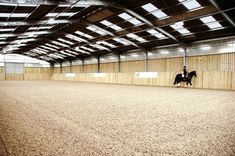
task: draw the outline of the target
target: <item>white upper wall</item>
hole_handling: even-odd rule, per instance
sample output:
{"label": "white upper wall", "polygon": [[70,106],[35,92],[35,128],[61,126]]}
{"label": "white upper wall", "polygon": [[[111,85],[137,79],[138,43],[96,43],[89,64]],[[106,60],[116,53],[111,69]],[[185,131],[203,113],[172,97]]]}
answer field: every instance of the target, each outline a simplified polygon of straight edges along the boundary
{"label": "white upper wall", "polygon": [[7,62],[22,63],[26,64],[24,65],[29,67],[31,66],[32,67],[50,67],[50,63],[30,57],[22,55],[14,54],[10,54],[4,55],[0,54],[0,66],[4,66],[4,63]]}

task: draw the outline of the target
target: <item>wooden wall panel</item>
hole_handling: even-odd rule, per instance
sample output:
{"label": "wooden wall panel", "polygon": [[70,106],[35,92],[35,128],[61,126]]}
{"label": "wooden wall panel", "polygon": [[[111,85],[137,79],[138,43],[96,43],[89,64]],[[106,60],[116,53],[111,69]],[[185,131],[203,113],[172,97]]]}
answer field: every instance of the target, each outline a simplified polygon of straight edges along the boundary
{"label": "wooden wall panel", "polygon": [[72,66],[72,73],[81,73],[81,66]]}
{"label": "wooden wall panel", "polygon": [[103,63],[101,64],[100,65],[100,72],[103,73],[113,73],[118,72],[118,63]]}
{"label": "wooden wall panel", "polygon": [[0,80],[5,80],[5,71],[4,67],[0,67]]}
{"label": "wooden wall panel", "polygon": [[20,80],[24,80],[24,74],[6,74],[5,79],[8,80],[16,80],[16,81]]}
{"label": "wooden wall panel", "polygon": [[151,72],[165,72],[166,70],[166,59],[157,59],[153,60],[148,60],[148,65],[147,63],[148,69],[148,71]]}
{"label": "wooden wall panel", "polygon": [[[53,74],[53,80],[63,80],[72,81],[89,82],[110,83],[126,84],[139,85],[148,85],[163,86],[167,86],[174,87],[173,83],[174,81],[175,76],[178,72],[159,72],[158,74],[158,78],[146,79],[135,78],[135,74],[133,73],[107,73],[105,77],[101,78],[94,78],[91,73],[87,73],[77,74],[75,78],[67,78],[66,79],[65,74]],[[197,73],[198,77],[194,78],[193,77],[192,83],[194,88],[216,89],[229,90],[235,90],[235,72],[218,72],[212,71],[214,72],[199,72]]]}
{"label": "wooden wall panel", "polygon": [[84,73],[94,73],[98,72],[98,68],[97,64],[86,64],[88,65],[84,65]]}
{"label": "wooden wall panel", "polygon": [[[101,64],[100,67],[100,72],[106,72],[106,78],[95,78],[89,73],[97,72],[97,64],[89,65],[85,65],[84,69],[86,73],[78,74],[74,79],[70,79],[66,78],[62,75],[58,75],[58,78],[54,77],[54,79],[69,80],[73,80],[85,82],[95,82],[108,83],[131,84],[147,85],[166,86],[173,86],[174,79],[176,74],[182,72],[183,64],[183,58],[167,58],[152,60],[148,60],[148,71],[158,72],[158,78],[154,79],[143,79],[135,78],[135,72],[144,72],[144,61],[135,61],[121,62],[121,73],[118,73],[118,64],[113,63]],[[197,56],[187,57],[188,71],[196,70],[198,78],[193,78],[192,84],[196,88],[216,89],[231,90],[235,90],[235,53],[230,53],[228,54],[224,54],[201,56]]]}
{"label": "wooden wall panel", "polygon": [[39,73],[42,74],[50,74],[51,76],[52,72],[52,68],[47,68],[41,67]]}
{"label": "wooden wall panel", "polygon": [[53,69],[53,73],[58,74],[60,74],[60,67],[54,67]]}
{"label": "wooden wall panel", "polygon": [[223,55],[208,55],[206,56],[199,56],[187,57],[187,62],[189,71],[195,70],[199,72],[202,71],[221,71],[221,56]]}
{"label": "wooden wall panel", "polygon": [[70,67],[68,66],[64,67],[62,67],[62,73],[70,73]]}
{"label": "wooden wall panel", "polygon": [[183,58],[167,58],[166,61],[166,72],[178,72],[183,70]]}
{"label": "wooden wall panel", "polygon": [[136,72],[143,72],[144,70],[144,61],[130,61],[126,62],[121,62],[121,72],[125,73]]}

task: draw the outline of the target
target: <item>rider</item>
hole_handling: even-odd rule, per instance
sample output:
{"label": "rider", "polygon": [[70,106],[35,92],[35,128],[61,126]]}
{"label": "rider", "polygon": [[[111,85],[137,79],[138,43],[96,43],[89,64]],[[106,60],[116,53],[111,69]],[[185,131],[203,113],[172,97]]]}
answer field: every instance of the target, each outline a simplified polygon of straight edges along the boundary
{"label": "rider", "polygon": [[186,68],[186,66],[183,67],[183,72],[182,77],[185,79],[187,76],[188,72]]}

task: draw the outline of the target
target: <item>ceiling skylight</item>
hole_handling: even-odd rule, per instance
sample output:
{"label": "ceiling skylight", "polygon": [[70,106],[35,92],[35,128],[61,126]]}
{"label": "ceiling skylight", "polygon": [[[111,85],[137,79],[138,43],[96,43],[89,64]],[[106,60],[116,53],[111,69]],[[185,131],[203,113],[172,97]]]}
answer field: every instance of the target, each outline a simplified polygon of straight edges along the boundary
{"label": "ceiling skylight", "polygon": [[20,18],[24,18],[28,16],[30,14],[28,13],[0,13],[0,17],[11,18],[9,17]]}
{"label": "ceiling skylight", "polygon": [[201,6],[196,0],[179,0],[179,2],[181,2],[187,9],[191,11],[192,10],[198,9],[202,7]]}
{"label": "ceiling skylight", "polygon": [[166,36],[161,33],[160,33],[157,31],[153,29],[151,29],[147,31],[148,33],[160,39],[166,38]]}
{"label": "ceiling skylight", "polygon": [[130,33],[126,35],[128,36],[127,37],[131,38],[143,43],[143,42],[147,42],[144,38],[140,37],[135,34],[131,33]]}
{"label": "ceiling skylight", "polygon": [[153,15],[157,18],[160,19],[168,17],[165,13],[153,5],[154,4],[149,3],[147,4],[146,4],[142,6],[141,7],[145,10]]}
{"label": "ceiling skylight", "polygon": [[86,34],[80,31],[76,31],[75,33],[81,36],[83,36],[89,39],[93,39],[94,37],[88,34]]}
{"label": "ceiling skylight", "polygon": [[0,41],[0,44],[6,44],[8,43],[4,41]]}
{"label": "ceiling skylight", "polygon": [[86,51],[81,49],[78,47],[76,47],[75,50],[82,53],[86,54],[90,54],[90,53]]}
{"label": "ceiling skylight", "polygon": [[120,43],[124,45],[130,45],[130,44],[126,39],[122,38],[113,38],[113,40]]}
{"label": "ceiling skylight", "polygon": [[133,25],[137,25],[144,24],[142,22],[135,18],[126,13],[121,13],[123,14],[119,14],[118,16],[123,19],[133,24]]}
{"label": "ceiling skylight", "polygon": [[100,22],[102,24],[115,30],[118,31],[122,30],[122,28],[118,26],[117,25],[110,22],[106,20],[104,20]]}
{"label": "ceiling skylight", "polygon": [[181,34],[184,35],[188,35],[192,33],[188,30],[189,29],[184,28],[184,25],[183,27],[184,23],[185,22],[181,21],[176,23],[172,25],[170,25],[170,26]]}
{"label": "ceiling skylight", "polygon": [[115,48],[116,46],[112,44],[105,41],[99,41],[95,43],[100,44],[102,44],[106,46],[108,46],[112,48]]}
{"label": "ceiling skylight", "polygon": [[92,49],[84,46],[81,46],[79,47],[85,50],[87,50],[91,52],[92,52],[96,51]]}
{"label": "ceiling skylight", "polygon": [[200,18],[201,21],[205,24],[211,29],[214,30],[223,28],[223,26],[218,22],[217,22],[215,18],[211,16],[207,16],[207,17]]}
{"label": "ceiling skylight", "polygon": [[39,35],[52,33],[49,31],[34,31],[32,32],[26,32],[22,35],[32,35],[30,36],[35,35]]}
{"label": "ceiling skylight", "polygon": [[84,39],[71,34],[67,34],[66,37],[76,41],[83,42],[88,42],[88,41]]}
{"label": "ceiling skylight", "polygon": [[0,32],[10,32],[15,30],[15,28],[2,28],[1,30],[0,28]]}
{"label": "ceiling skylight", "polygon": [[79,54],[75,52],[70,50],[66,50],[66,52],[76,55]]}
{"label": "ceiling skylight", "polygon": [[59,52],[65,55],[75,57],[75,55],[68,53],[67,53],[63,51]]}
{"label": "ceiling skylight", "polygon": [[92,31],[101,35],[106,35],[106,33],[104,31],[100,30],[97,28],[93,26],[89,26],[85,28],[89,29],[88,30]]}
{"label": "ceiling skylight", "polygon": [[50,42],[56,45],[58,45],[62,47],[70,47],[67,45],[56,41],[52,41]]}
{"label": "ceiling skylight", "polygon": [[98,44],[90,44],[90,46],[91,46],[98,49],[102,50],[106,50],[111,51],[109,49],[105,47]]}
{"label": "ceiling skylight", "polygon": [[75,43],[68,41],[61,38],[58,38],[59,41],[72,45]]}
{"label": "ceiling skylight", "polygon": [[55,16],[62,17],[69,17],[74,15],[77,13],[71,12],[66,12],[64,13],[49,13],[45,16],[48,17],[57,17]]}
{"label": "ceiling skylight", "polygon": [[63,59],[65,57],[63,55],[55,54],[49,54],[48,56],[53,58],[57,58],[55,59],[59,58]]}
{"label": "ceiling skylight", "polygon": [[48,49],[46,50],[56,51],[56,49],[42,45],[41,48]]}
{"label": "ceiling skylight", "polygon": [[56,49],[60,49],[58,48],[60,47],[47,43],[45,45]]}

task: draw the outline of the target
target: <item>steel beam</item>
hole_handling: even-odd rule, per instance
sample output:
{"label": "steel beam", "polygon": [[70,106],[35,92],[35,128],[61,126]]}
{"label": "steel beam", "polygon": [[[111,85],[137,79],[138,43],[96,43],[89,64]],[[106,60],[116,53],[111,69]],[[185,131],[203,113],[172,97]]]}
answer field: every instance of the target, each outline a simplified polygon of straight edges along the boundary
{"label": "steel beam", "polygon": [[[235,27],[235,23],[226,13],[222,12],[221,13],[232,26],[233,24],[234,29]],[[220,12],[221,10],[219,6],[215,0],[209,0],[211,4],[213,4]]]}
{"label": "steel beam", "polygon": [[117,56],[118,56],[118,71],[120,74],[121,70],[121,56],[119,52]]}
{"label": "steel beam", "polygon": [[[85,21],[82,22],[88,25],[92,26],[104,32],[109,35],[114,37],[118,37],[118,35],[116,35],[113,33],[102,28],[98,26]],[[133,42],[128,40],[129,43],[138,48],[143,49],[143,48],[138,45],[137,44]]]}
{"label": "steel beam", "polygon": [[100,56],[97,56],[97,72],[100,73]]}
{"label": "steel beam", "polygon": [[[0,4],[1,3],[12,5],[17,4],[38,5],[66,5],[83,6],[87,6],[91,5],[96,6],[111,6],[115,4],[116,3],[115,1],[105,0],[73,0],[66,0],[57,2],[59,1],[57,0],[0,0]],[[74,4],[75,3],[77,4]]]}
{"label": "steel beam", "polygon": [[85,62],[83,58],[82,60],[81,71],[81,73],[84,73],[84,66]]}
{"label": "steel beam", "polygon": [[147,72],[148,72],[148,51],[144,52],[145,54],[145,59],[144,62],[145,60],[144,65],[144,71]]}
{"label": "steel beam", "polygon": [[171,38],[177,42],[181,42],[179,40],[175,38],[175,37],[164,30],[163,29],[156,26],[150,21],[140,15],[133,11],[127,8],[126,8],[123,6],[118,5],[117,7],[119,7],[128,13],[135,17],[139,19],[150,26],[151,27],[155,28],[156,29],[167,36]]}

